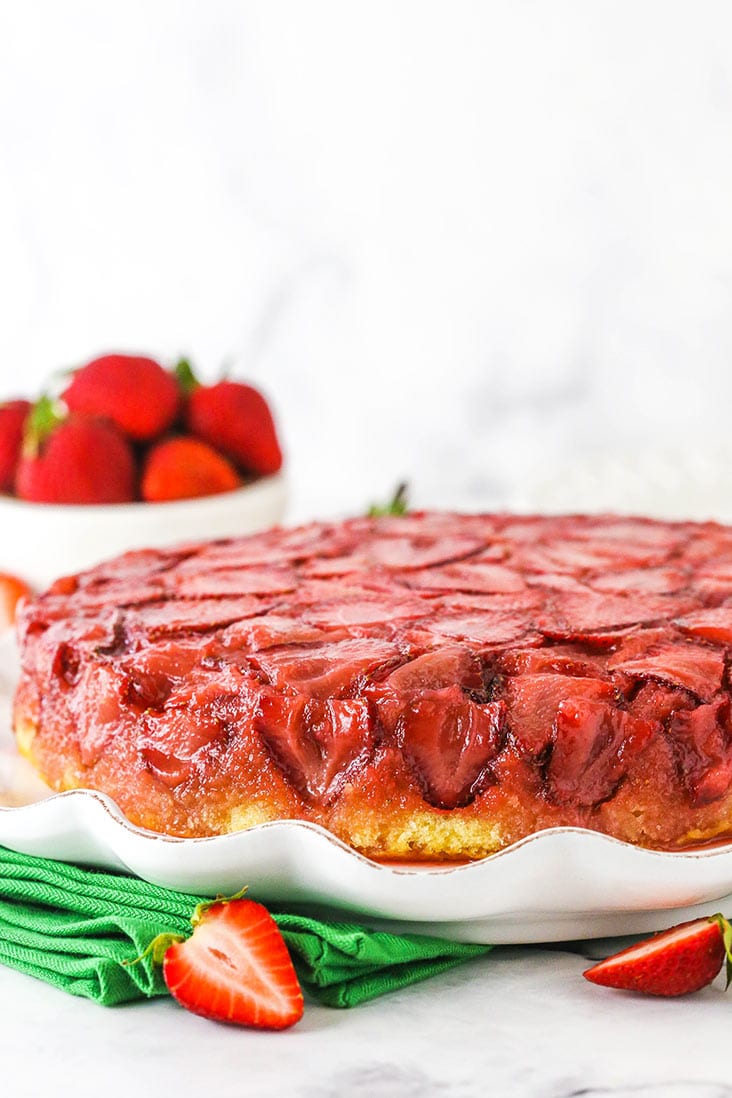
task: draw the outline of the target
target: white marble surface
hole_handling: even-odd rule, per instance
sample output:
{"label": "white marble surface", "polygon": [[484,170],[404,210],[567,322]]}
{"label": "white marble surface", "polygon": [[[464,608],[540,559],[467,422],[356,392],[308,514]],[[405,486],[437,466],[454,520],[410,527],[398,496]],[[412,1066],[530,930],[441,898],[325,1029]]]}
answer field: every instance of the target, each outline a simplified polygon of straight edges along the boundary
{"label": "white marble surface", "polygon": [[84,1098],[162,1095],[279,1098],[503,1098],[727,1098],[732,1092],[728,1042],[730,1003],[715,986],[687,1002],[643,1000],[596,989],[582,980],[583,958],[574,953],[507,949],[432,980],[344,1013],[308,1004],[303,1022],[284,1034],[261,1034],[219,1026],[186,1013],[169,1000],[107,1010],[0,969],[0,999],[4,1004],[0,1043],[4,1091],[15,1098],[37,1098],[40,1087],[53,1096]]}
{"label": "white marble surface", "polygon": [[[187,350],[211,377],[225,360],[267,390],[278,410],[293,486],[291,519],[358,510],[406,475],[418,504],[485,507],[561,498],[654,509],[660,470],[693,469],[663,508],[725,513],[730,507],[725,446],[732,400],[732,82],[729,61],[732,9],[726,0],[496,0],[492,2],[309,0],[131,0],[114,6],[85,0],[0,5],[0,394],[39,389],[47,375],[105,348],[139,348],[170,357]],[[732,1066],[727,1046],[732,1005],[716,987],[683,1002],[654,1002],[603,993],[583,983],[578,953],[510,950],[348,1014],[311,1007],[299,1029],[279,1037],[227,1030],[186,1015],[169,1002],[107,1011],[0,969],[2,1091],[10,1096],[195,1094],[378,1098],[567,1098],[571,1095],[702,1098],[732,1095]],[[626,479],[593,472],[609,453],[620,457]]]}

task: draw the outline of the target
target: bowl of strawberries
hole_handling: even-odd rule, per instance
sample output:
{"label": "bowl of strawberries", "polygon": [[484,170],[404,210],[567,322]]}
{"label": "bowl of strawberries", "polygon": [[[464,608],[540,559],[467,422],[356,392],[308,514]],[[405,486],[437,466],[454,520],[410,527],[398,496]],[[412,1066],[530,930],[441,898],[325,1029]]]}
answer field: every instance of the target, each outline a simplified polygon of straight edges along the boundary
{"label": "bowl of strawberries", "polygon": [[60,575],[75,572],[129,549],[152,547],[204,538],[223,538],[251,533],[279,522],[285,509],[285,487],[282,454],[272,413],[264,396],[253,386],[227,378],[210,385],[200,384],[187,359],[168,370],[152,358],[139,355],[108,354],[92,360],[65,377],[59,392],[33,403],[19,398],[0,403],[0,572],[20,576],[33,588],[41,588]]}

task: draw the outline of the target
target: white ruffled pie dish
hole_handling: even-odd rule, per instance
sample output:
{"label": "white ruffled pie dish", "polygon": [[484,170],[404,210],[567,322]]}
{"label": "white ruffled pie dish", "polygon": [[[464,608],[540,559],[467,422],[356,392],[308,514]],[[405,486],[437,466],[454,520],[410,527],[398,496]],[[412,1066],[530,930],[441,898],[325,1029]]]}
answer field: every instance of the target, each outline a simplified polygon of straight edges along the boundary
{"label": "white ruffled pie dish", "polygon": [[249,883],[253,897],[269,902],[311,903],[387,923],[395,929],[434,934],[466,941],[501,943],[543,942],[646,933],[701,914],[732,910],[732,843],[684,852],[660,852],[641,849],[578,827],[543,831],[481,861],[459,865],[382,864],[362,856],[316,825],[295,821],[274,822],[217,838],[184,839],[161,835],[133,826],[107,796],[87,789],[52,795],[18,755],[9,729],[12,692],[17,670],[17,655],[11,634],[0,639],[0,844],[23,853],[127,871],[164,886],[200,894],[232,893]]}

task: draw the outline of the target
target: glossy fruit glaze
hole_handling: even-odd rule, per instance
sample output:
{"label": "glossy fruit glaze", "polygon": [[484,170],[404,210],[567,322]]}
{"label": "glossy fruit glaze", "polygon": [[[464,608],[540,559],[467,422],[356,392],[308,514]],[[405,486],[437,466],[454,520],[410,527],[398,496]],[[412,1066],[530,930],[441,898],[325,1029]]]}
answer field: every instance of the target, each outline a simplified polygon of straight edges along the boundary
{"label": "glossy fruit glaze", "polygon": [[20,627],[23,673],[15,706],[19,744],[55,789],[84,784],[110,793],[134,821],[167,833],[207,835],[271,819],[298,818],[321,823],[361,850],[385,857],[477,857],[543,827],[578,824],[651,846],[704,841],[732,828],[732,742],[728,666],[732,637],[732,530],[713,524],[671,524],[610,516],[553,518],[421,513],[271,531],[254,537],[131,553],[57,584],[23,611]]}

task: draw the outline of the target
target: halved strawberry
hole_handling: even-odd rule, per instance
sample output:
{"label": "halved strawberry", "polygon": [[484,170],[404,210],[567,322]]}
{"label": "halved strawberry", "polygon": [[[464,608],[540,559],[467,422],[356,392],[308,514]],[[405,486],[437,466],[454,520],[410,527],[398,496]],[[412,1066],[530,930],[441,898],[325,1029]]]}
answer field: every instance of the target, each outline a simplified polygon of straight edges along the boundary
{"label": "halved strawberry", "polygon": [[703,702],[709,702],[720,688],[725,667],[723,651],[703,644],[696,644],[689,640],[659,639],[659,635],[668,637],[668,630],[644,630],[627,638],[608,662],[608,668],[640,680],[654,679],[670,686],[683,688],[694,694]]}
{"label": "halved strawberry", "polygon": [[327,699],[309,698],[302,694],[292,697],[264,691],[261,695],[254,717],[254,727],[261,736],[274,759],[303,798],[311,803],[328,804],[357,771],[370,757],[374,749],[374,723],[367,703],[363,698],[349,699]]}
{"label": "halved strawberry", "polygon": [[667,725],[667,735],[671,744],[678,774],[694,806],[709,804],[725,795],[732,782],[732,717],[729,700],[720,698],[708,705],[701,705],[692,710],[672,713]]}
{"label": "halved strawberry", "polygon": [[366,637],[332,641],[310,646],[289,645],[256,654],[255,665],[277,689],[323,699],[348,696],[353,685],[367,682],[387,668],[400,662],[400,654],[395,644],[376,638]]}
{"label": "halved strawberry", "polygon": [[546,770],[548,796],[556,803],[569,803],[587,807],[595,806],[612,797],[625,777],[630,763],[642,750],[659,727],[657,722],[639,719],[605,702],[570,696],[559,703],[555,719],[551,754]]}
{"label": "halved strawberry", "polygon": [[519,674],[508,679],[505,690],[505,697],[511,719],[512,734],[521,753],[535,758],[544,753],[554,737],[556,720],[560,705],[569,699],[575,704],[582,699],[612,703],[614,697],[612,686],[608,683],[592,677],[568,678],[566,674],[546,674]]}
{"label": "halved strawberry", "polygon": [[237,897],[200,905],[192,920],[194,931],[189,938],[182,940],[174,936],[163,936],[151,945],[156,960],[163,950],[163,975],[171,995],[187,1010],[213,1020],[262,1029],[283,1029],[294,1025],[303,1015],[303,996],[287,947],[274,920],[264,906],[247,899]]}
{"label": "halved strawberry", "polygon": [[489,778],[489,765],[499,751],[505,720],[505,707],[502,701],[478,705],[457,684],[443,689],[425,691],[407,705],[397,721],[395,733],[397,741],[422,787],[426,800],[435,807],[451,809],[469,804]]}
{"label": "halved strawberry", "polygon": [[678,619],[673,623],[686,633],[698,636],[717,644],[724,645],[732,644],[732,607],[726,606],[717,607],[698,610]]}
{"label": "halved strawberry", "polygon": [[703,988],[715,979],[726,957],[728,972],[728,985],[732,958],[730,947],[732,940],[732,926],[722,915],[718,914],[681,924],[634,945],[598,963],[583,973],[586,979],[599,985],[667,997],[680,996]]}

